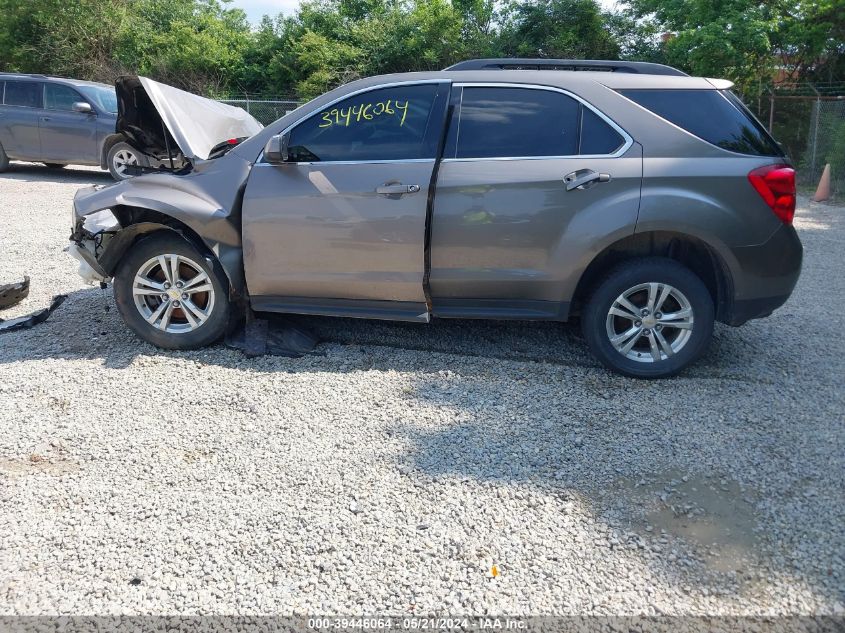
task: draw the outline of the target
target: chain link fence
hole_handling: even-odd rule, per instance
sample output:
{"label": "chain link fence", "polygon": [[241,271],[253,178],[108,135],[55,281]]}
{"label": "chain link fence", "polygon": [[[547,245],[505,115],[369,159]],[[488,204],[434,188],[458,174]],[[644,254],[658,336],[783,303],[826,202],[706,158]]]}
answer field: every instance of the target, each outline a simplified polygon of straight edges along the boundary
{"label": "chain link fence", "polygon": [[223,103],[243,108],[265,126],[280,118],[289,112],[297,108],[303,102],[294,98],[267,99],[261,100],[245,98],[223,98],[217,100]]}
{"label": "chain link fence", "polygon": [[826,164],[831,164],[832,189],[839,195],[845,194],[845,81],[825,84],[795,84],[777,87],[749,105],[778,141],[783,145],[796,167],[799,186],[815,190]]}
{"label": "chain link fence", "polygon": [[807,151],[801,160],[800,168],[814,183],[818,181],[826,164],[831,164],[831,177],[833,189],[838,193],[845,193],[845,98],[818,100],[813,103]]}

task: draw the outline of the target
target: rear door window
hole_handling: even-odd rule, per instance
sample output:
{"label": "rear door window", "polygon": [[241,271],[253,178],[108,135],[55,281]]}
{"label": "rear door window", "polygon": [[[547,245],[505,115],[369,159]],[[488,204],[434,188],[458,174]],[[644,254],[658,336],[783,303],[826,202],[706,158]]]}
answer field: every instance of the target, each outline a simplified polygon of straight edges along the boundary
{"label": "rear door window", "polygon": [[77,102],[81,102],[85,101],[77,91],[68,86],[56,84],[46,84],[44,92],[46,109],[68,111],[73,111],[73,104]]}
{"label": "rear door window", "polygon": [[427,141],[435,97],[439,88],[436,83],[382,88],[359,94],[327,107],[293,129],[289,141],[290,160],[296,162],[409,160],[435,157],[436,144]]}
{"label": "rear door window", "polygon": [[42,84],[37,82],[17,81],[7,81],[5,90],[4,105],[36,108],[42,107]]}
{"label": "rear door window", "polygon": [[576,154],[578,146],[579,102],[559,92],[522,88],[498,87],[464,87],[456,137],[456,158],[565,156]]}
{"label": "rear door window", "polygon": [[713,90],[678,90],[638,89],[619,91],[626,97],[661,117],[694,135],[718,147],[742,154],[761,156],[783,156],[781,149],[764,128],[732,93]]}
{"label": "rear door window", "polygon": [[469,158],[524,158],[588,155],[612,155],[624,145],[624,137],[598,114],[574,98],[557,91],[531,88],[507,87],[479,87],[465,86],[459,110],[453,117],[447,139],[446,157]]}

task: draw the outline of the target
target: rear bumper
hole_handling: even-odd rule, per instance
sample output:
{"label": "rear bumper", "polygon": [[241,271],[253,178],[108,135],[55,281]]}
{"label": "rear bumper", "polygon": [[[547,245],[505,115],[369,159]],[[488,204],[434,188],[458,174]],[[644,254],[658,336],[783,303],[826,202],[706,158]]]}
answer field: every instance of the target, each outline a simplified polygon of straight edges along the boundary
{"label": "rear bumper", "polygon": [[766,317],[788,300],[800,276],[803,256],[803,248],[794,227],[783,224],[767,242],[754,246],[732,249],[739,269],[734,273],[734,299],[730,314],[725,321],[730,325],[738,326],[749,320]]}

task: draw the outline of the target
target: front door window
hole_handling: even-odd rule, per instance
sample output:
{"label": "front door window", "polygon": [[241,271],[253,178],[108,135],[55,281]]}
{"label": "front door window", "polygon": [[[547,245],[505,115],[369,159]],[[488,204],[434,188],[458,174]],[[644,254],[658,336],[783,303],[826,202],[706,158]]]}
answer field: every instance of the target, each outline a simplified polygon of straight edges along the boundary
{"label": "front door window", "polygon": [[290,135],[289,150],[292,162],[363,161],[406,160],[433,158],[437,143],[426,142],[431,121],[432,106],[438,89],[436,84],[422,84],[379,89],[353,96],[339,103],[328,106],[295,128]]}

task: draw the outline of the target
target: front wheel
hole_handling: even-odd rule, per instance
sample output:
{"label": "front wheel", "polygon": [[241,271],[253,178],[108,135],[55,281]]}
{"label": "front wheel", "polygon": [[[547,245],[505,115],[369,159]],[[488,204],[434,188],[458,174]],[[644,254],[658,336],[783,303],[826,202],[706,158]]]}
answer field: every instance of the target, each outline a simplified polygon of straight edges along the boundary
{"label": "front wheel", "polygon": [[125,142],[117,142],[109,150],[107,157],[107,166],[114,180],[119,181],[125,180],[133,176],[129,171],[129,167],[139,167],[150,166],[147,157]]}
{"label": "front wheel", "polygon": [[697,275],[676,261],[665,258],[655,257],[625,262],[612,270],[599,284],[588,301],[582,319],[582,328],[591,351],[609,369],[627,376],[642,378],[661,378],[677,374],[700,356],[710,341],[714,323],[714,306],[710,293]]}
{"label": "front wheel", "polygon": [[218,262],[204,256],[191,244],[178,235],[169,231],[163,231],[143,238],[130,249],[120,264],[114,279],[114,294],[118,309],[126,324],[141,338],[159,347],[170,349],[194,349],[214,343],[224,335],[230,322],[231,307],[228,298],[228,282]]}

